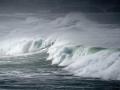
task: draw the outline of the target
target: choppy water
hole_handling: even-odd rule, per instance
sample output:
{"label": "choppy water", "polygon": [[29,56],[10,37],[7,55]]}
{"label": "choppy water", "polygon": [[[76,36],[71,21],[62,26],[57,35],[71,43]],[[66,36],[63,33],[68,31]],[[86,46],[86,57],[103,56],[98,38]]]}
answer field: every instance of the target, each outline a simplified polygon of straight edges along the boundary
{"label": "choppy water", "polygon": [[[58,67],[54,65],[52,66],[50,61],[45,61],[46,57],[45,59],[46,56],[38,54],[33,54],[35,55],[18,56],[14,57],[5,57],[0,59],[0,90],[119,90],[120,88],[120,81],[107,81],[96,79],[91,79],[87,78],[87,79],[74,76],[71,74],[67,72],[62,70],[62,67]],[[42,57],[44,58],[41,58]]]}

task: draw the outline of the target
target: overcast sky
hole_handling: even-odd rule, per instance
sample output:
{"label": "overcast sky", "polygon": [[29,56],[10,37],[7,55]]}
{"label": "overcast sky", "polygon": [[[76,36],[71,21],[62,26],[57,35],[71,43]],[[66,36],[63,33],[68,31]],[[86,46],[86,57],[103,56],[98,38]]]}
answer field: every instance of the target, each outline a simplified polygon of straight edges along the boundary
{"label": "overcast sky", "polygon": [[0,0],[0,12],[4,13],[9,12],[39,12],[40,10],[44,10],[52,12],[67,12],[74,11],[79,12],[77,11],[86,12],[120,12],[120,0]]}
{"label": "overcast sky", "polygon": [[[40,16],[41,15],[42,17],[42,15],[46,17],[50,17],[57,16],[56,14],[60,15],[61,14],[65,14],[73,12],[76,12],[87,13],[88,17],[89,16],[89,18],[96,21],[96,20],[102,23],[118,23],[116,24],[120,23],[120,17],[119,19],[120,13],[120,0],[0,0],[0,20],[2,20],[3,19],[8,21],[7,17],[5,16],[10,16],[12,13],[12,17],[8,18],[10,19],[15,18],[14,15],[19,15],[20,17],[24,15],[31,15],[36,14]],[[89,13],[94,13],[98,15],[89,15],[88,16],[88,12]],[[48,15],[51,14],[52,14],[52,16]]]}

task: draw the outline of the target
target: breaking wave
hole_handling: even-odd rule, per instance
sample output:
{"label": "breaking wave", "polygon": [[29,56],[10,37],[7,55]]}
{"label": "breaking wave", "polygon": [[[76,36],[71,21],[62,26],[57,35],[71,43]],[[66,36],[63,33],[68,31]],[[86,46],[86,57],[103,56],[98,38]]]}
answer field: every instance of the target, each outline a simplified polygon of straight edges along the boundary
{"label": "breaking wave", "polygon": [[21,55],[29,53],[30,53],[34,52],[32,53],[38,52],[44,50],[45,50],[53,44],[53,42],[51,41],[47,42],[40,38],[41,39],[31,39],[23,38],[25,39],[20,39],[16,40],[18,39],[14,40],[14,39],[2,42],[1,44],[0,51],[0,56],[12,56]]}
{"label": "breaking wave", "polygon": [[[69,15],[59,17],[53,20],[46,20],[33,17],[29,17],[23,22],[18,22],[18,24],[17,25],[15,21],[12,26],[12,22],[10,22],[10,26],[6,28],[11,28],[15,27],[14,30],[10,31],[11,32],[7,35],[5,40],[2,39],[0,43],[0,57],[7,57],[11,56],[24,55],[32,53],[42,53],[43,51],[47,54],[49,54],[47,58],[47,60],[51,61],[52,65],[56,64],[54,65],[62,66],[64,70],[65,70],[71,73],[76,76],[85,77],[95,78],[99,78],[108,80],[109,79],[116,80],[120,80],[120,52],[119,45],[120,45],[119,41],[120,37],[120,33],[118,28],[110,27],[111,25],[104,26],[104,25],[93,22],[84,17],[84,15],[78,14],[67,14]],[[29,37],[34,37],[34,35],[39,36],[48,36],[44,38],[31,38]],[[53,37],[49,37],[52,36],[53,34]],[[108,48],[111,47],[113,48]]]}
{"label": "breaking wave", "polygon": [[76,76],[85,77],[107,79],[105,80],[111,79],[116,80],[120,80],[120,72],[119,68],[120,60],[120,49],[111,49],[99,47],[88,47],[81,45],[74,44],[69,42],[57,40],[53,40],[47,39],[45,40],[41,38],[37,39],[27,39],[15,40],[11,40],[8,44],[8,41],[4,42],[2,46],[1,44],[0,51],[1,58],[3,56],[10,56],[23,55],[29,53],[33,53],[40,52],[44,51],[50,55],[47,58],[47,60],[51,60],[53,66],[54,65],[63,66],[63,69],[71,73]]}
{"label": "breaking wave", "polygon": [[98,47],[87,47],[80,45],[75,45],[68,43],[56,43],[48,49],[48,51],[49,55],[48,60],[52,60],[52,64],[57,64],[59,66],[64,66],[64,70],[71,72],[73,75],[83,77],[98,78],[107,79],[105,80],[111,79],[116,80],[120,80],[120,72],[119,68],[120,60],[120,49],[110,49]]}

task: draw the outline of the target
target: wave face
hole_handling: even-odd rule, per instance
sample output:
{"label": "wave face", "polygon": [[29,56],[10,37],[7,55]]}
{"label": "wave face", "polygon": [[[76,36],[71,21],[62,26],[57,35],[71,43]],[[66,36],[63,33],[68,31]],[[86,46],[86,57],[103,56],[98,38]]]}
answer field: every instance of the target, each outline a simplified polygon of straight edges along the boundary
{"label": "wave face", "polygon": [[[55,63],[55,65],[62,66],[64,70],[71,73],[76,76],[84,77],[97,78],[105,79],[120,80],[120,72],[119,68],[120,62],[120,56],[119,41],[120,35],[119,28],[111,27],[108,25],[97,24],[96,22],[93,22],[84,17],[84,15],[78,13],[76,14],[71,13],[73,14],[63,15],[51,20],[41,19],[37,17],[26,17],[26,19],[27,20],[18,22],[18,24],[10,22],[13,26],[11,24],[9,28],[13,29],[12,31],[7,31],[10,32],[3,37],[2,38],[0,44],[0,58],[3,57],[7,57],[12,56],[12,57],[21,55],[28,55],[28,54],[32,55],[36,53],[43,53],[49,54],[47,58],[47,60],[51,60],[53,66]],[[5,29],[8,28],[7,26]]]}

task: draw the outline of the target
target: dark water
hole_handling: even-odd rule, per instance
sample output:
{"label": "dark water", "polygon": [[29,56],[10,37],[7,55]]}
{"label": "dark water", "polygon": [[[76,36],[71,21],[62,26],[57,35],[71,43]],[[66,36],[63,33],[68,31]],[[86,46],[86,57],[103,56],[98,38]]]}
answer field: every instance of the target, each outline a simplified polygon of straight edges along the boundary
{"label": "dark water", "polygon": [[[16,57],[2,58],[0,60],[0,90],[120,90],[120,81],[107,81],[96,79],[85,79],[78,77],[76,77],[71,74],[67,72],[62,70],[62,68],[55,66],[50,65],[51,62],[49,61],[45,61],[45,57],[47,56],[37,54],[36,55],[20,56]],[[41,58],[42,56],[43,58]]]}

